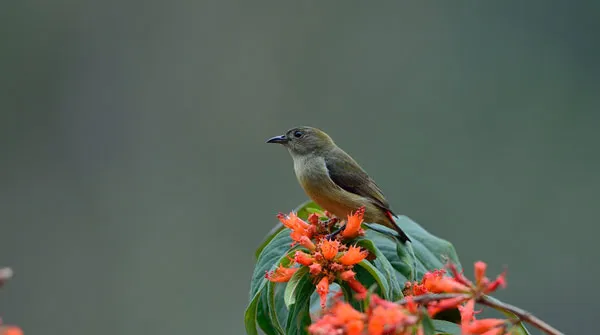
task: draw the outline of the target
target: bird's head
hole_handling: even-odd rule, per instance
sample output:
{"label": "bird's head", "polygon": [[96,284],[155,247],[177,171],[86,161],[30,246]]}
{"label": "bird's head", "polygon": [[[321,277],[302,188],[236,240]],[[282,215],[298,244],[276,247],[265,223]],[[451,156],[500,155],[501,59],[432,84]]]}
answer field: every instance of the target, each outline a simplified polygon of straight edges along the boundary
{"label": "bird's head", "polygon": [[284,145],[290,152],[294,156],[300,156],[323,152],[326,151],[335,146],[333,140],[323,131],[316,128],[305,126],[300,127],[296,127],[289,130],[283,135],[273,137],[268,140],[267,143],[278,143]]}

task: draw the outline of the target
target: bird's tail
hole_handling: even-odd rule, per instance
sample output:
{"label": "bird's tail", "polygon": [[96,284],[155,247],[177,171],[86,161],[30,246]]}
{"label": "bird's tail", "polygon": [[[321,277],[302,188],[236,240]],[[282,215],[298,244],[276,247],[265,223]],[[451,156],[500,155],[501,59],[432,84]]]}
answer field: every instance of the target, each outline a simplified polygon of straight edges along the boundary
{"label": "bird's tail", "polygon": [[403,231],[396,223],[394,219],[393,214],[391,211],[387,210],[386,209],[385,214],[388,218],[390,221],[390,228],[394,229],[398,234],[399,235],[398,237],[401,243],[411,242],[410,238],[406,235]]}

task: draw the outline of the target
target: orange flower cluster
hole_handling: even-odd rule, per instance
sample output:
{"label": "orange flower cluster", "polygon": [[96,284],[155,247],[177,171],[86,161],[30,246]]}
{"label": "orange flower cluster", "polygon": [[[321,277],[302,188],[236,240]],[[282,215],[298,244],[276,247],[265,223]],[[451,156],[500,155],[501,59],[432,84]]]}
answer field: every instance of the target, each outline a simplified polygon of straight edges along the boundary
{"label": "orange flower cluster", "polygon": [[0,325],[0,335],[23,335],[23,332],[21,328],[17,326],[9,325]]}
{"label": "orange flower cluster", "polygon": [[[293,212],[287,215],[287,216],[280,212],[277,216],[280,221],[283,225],[291,230],[290,236],[295,243],[303,244],[312,239],[318,241],[327,235],[331,233],[333,226],[337,223],[337,219],[333,217],[329,212],[325,211],[324,214],[320,214],[314,213],[309,216],[307,222],[301,219]],[[365,207],[360,207],[357,211],[348,215],[345,227],[341,233],[341,238],[346,239],[352,239],[365,233],[361,226],[365,211]],[[338,234],[338,239],[341,239]]]}
{"label": "orange flower cluster", "polygon": [[[340,242],[340,240],[353,238],[363,233],[361,226],[364,214],[364,208],[361,208],[349,216],[344,230],[333,240],[327,238],[331,228],[330,219],[325,222],[321,221],[320,216],[316,214],[311,214],[306,222],[301,219],[294,213],[287,215],[279,214],[278,218],[284,225],[291,230],[290,236],[295,243],[303,246],[306,250],[299,250],[295,252],[292,262],[308,268],[316,283],[316,288],[321,300],[321,307],[325,307],[330,284],[337,279],[344,281],[357,293],[362,295],[366,293],[366,289],[355,277],[353,266],[367,257],[369,252],[356,246],[348,246]],[[273,282],[287,282],[300,267],[286,267],[279,265],[278,269],[266,273],[265,277]]]}
{"label": "orange flower cluster", "polygon": [[272,271],[265,274],[265,278],[266,278],[273,282],[288,282],[296,271],[299,269],[297,268],[292,268],[284,267],[284,266],[280,264],[278,268]]}
{"label": "orange flower cluster", "polygon": [[[396,334],[394,335],[424,334],[422,322],[424,315],[432,317],[440,311],[453,308],[458,308],[461,315],[461,330],[463,334],[501,335],[508,334],[513,323],[503,319],[486,319],[476,320],[474,308],[476,300],[484,293],[488,293],[506,284],[505,274],[501,274],[496,280],[491,281],[485,276],[486,264],[482,262],[475,262],[475,283],[470,281],[450,263],[449,268],[455,277],[445,277],[445,270],[436,270],[425,274],[421,282],[407,283],[404,290],[409,293],[402,302],[396,303],[385,300],[376,295],[372,295],[366,312],[362,313],[354,309],[347,302],[339,301],[320,318],[309,327],[309,332],[314,335],[360,335],[364,334],[373,335]],[[437,293],[461,293],[446,299],[431,300],[419,304],[415,303],[419,296]]]}
{"label": "orange flower cluster", "polygon": [[367,334],[372,335],[395,334],[423,334],[422,324],[419,323],[420,319],[419,311],[416,304],[411,303],[404,306],[387,301],[376,295],[372,295],[368,309],[364,314],[356,310],[349,304],[345,302],[339,301],[320,319],[309,327],[309,333],[316,335],[330,335],[337,334],[356,335]]}
{"label": "orange flower cluster", "polygon": [[476,314],[474,311],[475,299],[471,299],[463,306],[458,306],[461,313],[461,332],[464,334],[472,334],[495,335],[501,335],[506,334],[506,329],[509,325],[506,320],[502,319],[490,318],[486,319],[476,320],[474,316]]}
{"label": "orange flower cluster", "polygon": [[409,282],[411,281],[406,282],[402,293],[406,296],[417,296],[429,293],[431,293],[427,288],[427,283],[433,280],[437,280],[441,278],[445,275],[446,271],[443,269],[440,269],[425,273],[421,281],[422,282]]}
{"label": "orange flower cluster", "polygon": [[417,296],[432,293],[468,293],[474,296],[478,296],[482,294],[487,294],[494,291],[500,286],[506,287],[505,273],[501,274],[493,281],[486,277],[485,272],[488,264],[479,261],[474,264],[475,284],[468,279],[458,270],[454,264],[450,263],[448,267],[452,273],[453,277],[445,276],[446,272],[444,269],[440,269],[425,273],[421,282],[406,282],[403,291],[404,296]]}
{"label": "orange flower cluster", "polygon": [[362,224],[365,211],[365,207],[363,206],[358,209],[354,214],[348,215],[347,220],[346,226],[342,233],[342,237],[349,239],[357,237],[358,235],[362,235],[365,233],[361,227],[361,223]]}
{"label": "orange flower cluster", "polygon": [[451,263],[447,265],[453,276],[454,277],[442,276],[436,276],[423,283],[426,290],[433,293],[469,293],[472,295],[477,296],[495,291],[499,286],[506,287],[506,272],[501,273],[493,282],[487,277],[485,275],[487,264],[481,261],[477,261],[474,265],[475,282],[474,283],[465,277],[463,273],[459,272],[455,265]]}

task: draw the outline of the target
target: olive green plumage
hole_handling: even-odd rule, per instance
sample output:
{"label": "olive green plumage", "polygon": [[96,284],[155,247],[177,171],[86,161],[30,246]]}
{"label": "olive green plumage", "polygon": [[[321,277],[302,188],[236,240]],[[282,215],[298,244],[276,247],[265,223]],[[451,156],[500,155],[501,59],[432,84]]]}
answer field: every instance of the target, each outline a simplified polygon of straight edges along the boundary
{"label": "olive green plumage", "polygon": [[339,218],[343,219],[361,206],[365,206],[364,222],[377,223],[395,230],[399,235],[401,242],[411,241],[397,225],[393,219],[393,214],[387,201],[381,190],[378,186],[351,156],[337,146],[325,132],[312,127],[298,127],[288,130],[286,134],[271,138],[266,142],[282,144],[287,148],[293,159],[295,173],[300,184],[306,193],[313,201]]}

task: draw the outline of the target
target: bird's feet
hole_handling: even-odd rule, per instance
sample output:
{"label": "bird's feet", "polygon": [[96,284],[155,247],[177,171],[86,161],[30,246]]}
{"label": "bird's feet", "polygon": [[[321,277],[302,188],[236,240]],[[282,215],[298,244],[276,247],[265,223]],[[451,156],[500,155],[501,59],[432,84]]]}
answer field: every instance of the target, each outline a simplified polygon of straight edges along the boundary
{"label": "bird's feet", "polygon": [[335,238],[344,228],[345,230],[346,224],[345,224],[330,234],[325,237],[330,240]]}

